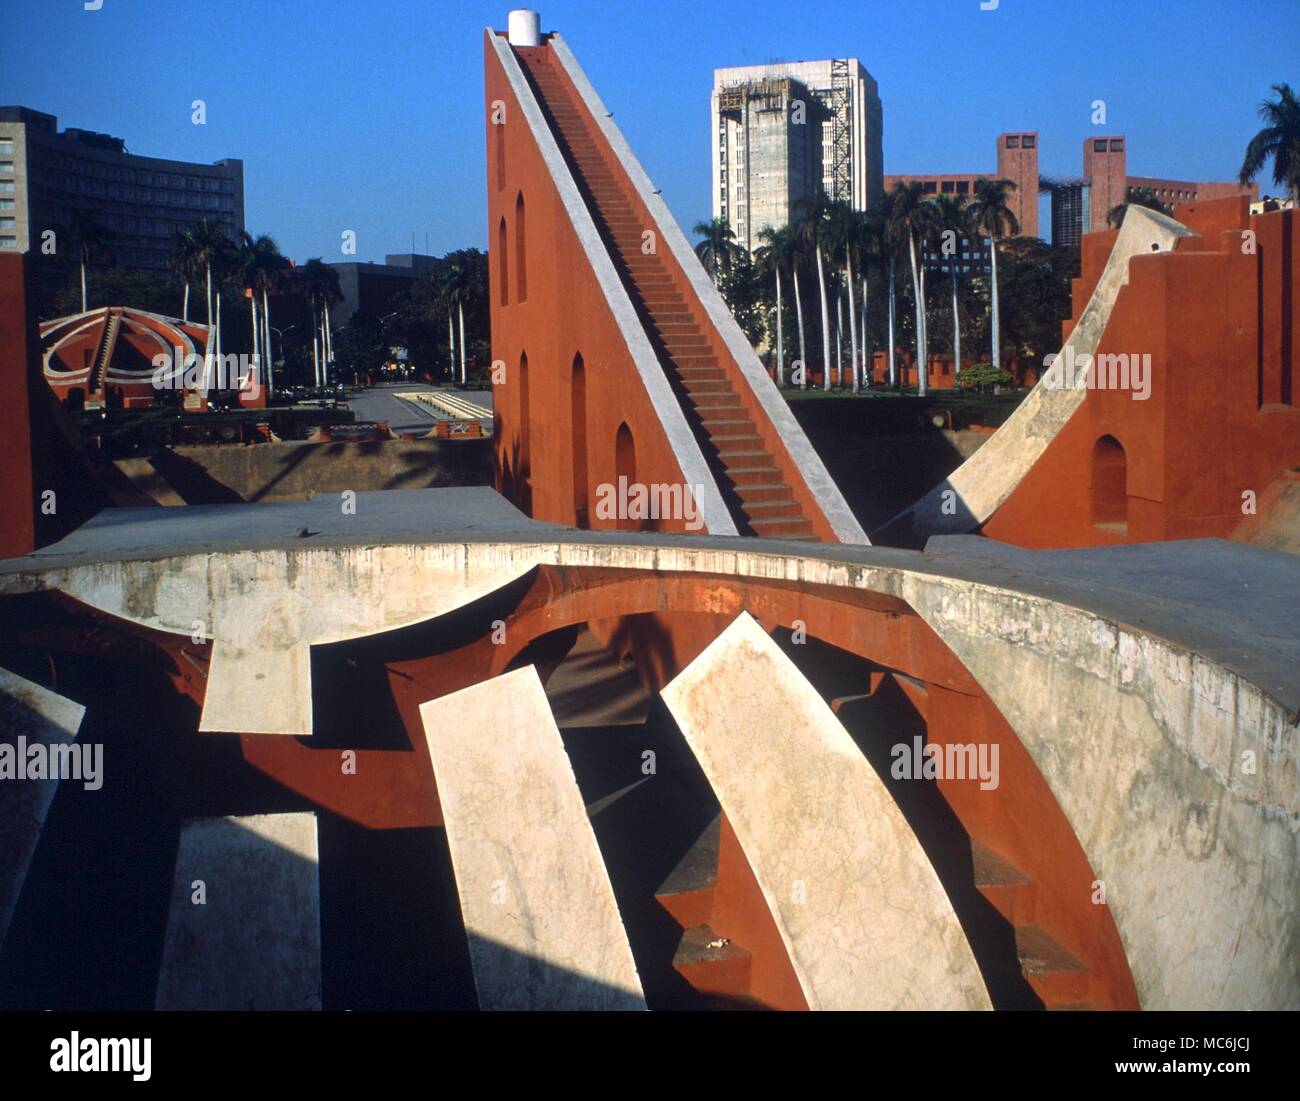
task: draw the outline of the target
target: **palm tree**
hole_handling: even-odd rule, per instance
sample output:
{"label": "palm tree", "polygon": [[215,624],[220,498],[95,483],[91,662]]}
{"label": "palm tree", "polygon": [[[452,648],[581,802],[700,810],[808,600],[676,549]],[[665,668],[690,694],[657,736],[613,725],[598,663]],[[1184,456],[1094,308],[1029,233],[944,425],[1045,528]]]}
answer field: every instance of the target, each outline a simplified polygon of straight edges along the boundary
{"label": "palm tree", "polygon": [[850,335],[850,365],[852,377],[852,390],[856,393],[859,388],[857,327],[854,297],[854,263],[856,258],[861,271],[861,259],[866,239],[866,220],[864,214],[854,209],[851,204],[843,200],[837,200],[831,204],[831,233],[836,257],[843,260],[845,279],[845,288],[848,298],[848,315]]}
{"label": "palm tree", "polygon": [[709,271],[713,282],[717,284],[720,271],[729,269],[740,248],[726,218],[715,218],[707,222],[698,222],[691,231],[702,239],[695,246],[696,255]]}
{"label": "palm tree", "polygon": [[949,259],[950,267],[951,297],[953,324],[953,353],[956,376],[960,376],[961,368],[960,323],[958,309],[958,276],[960,253],[966,244],[966,238],[970,231],[968,223],[965,196],[940,195],[936,202],[936,215],[937,227],[941,234],[947,231],[954,232],[957,252]]}
{"label": "palm tree", "polygon": [[1118,204],[1109,211],[1107,221],[1112,226],[1117,227],[1122,224],[1125,212],[1128,206],[1133,205],[1151,209],[1164,214],[1170,213],[1170,207],[1161,201],[1149,187],[1127,187],[1125,201]]}
{"label": "palm tree", "polygon": [[[463,386],[467,381],[467,368],[464,314],[465,305],[473,292],[473,274],[464,256],[454,255],[448,270],[447,290],[449,317],[449,334],[451,334],[451,312],[453,308],[456,312],[459,324],[460,380]],[[455,362],[454,355],[455,347],[453,342],[452,382],[455,382]]]}
{"label": "palm tree", "polygon": [[869,282],[872,271],[880,272],[884,269],[886,249],[884,240],[883,203],[878,203],[860,215],[858,258],[862,283],[861,326],[862,368],[863,388],[870,389],[874,360],[874,341],[870,339],[869,322]]}
{"label": "palm tree", "polygon": [[1280,188],[1285,188],[1292,200],[1300,200],[1300,101],[1288,83],[1272,85],[1272,90],[1277,96],[1276,101],[1264,101],[1258,108],[1259,117],[1267,124],[1251,141],[1247,147],[1238,181],[1245,186],[1260,173],[1266,160],[1273,158],[1273,181]]}
{"label": "palm tree", "polygon": [[300,283],[313,309],[313,356],[316,388],[324,387],[328,382],[331,347],[329,336],[329,305],[342,300],[338,272],[318,258],[312,258],[298,270]]}
{"label": "palm tree", "polygon": [[919,395],[924,396],[928,391],[926,316],[923,274],[924,246],[926,238],[933,227],[936,207],[926,199],[920,182],[900,183],[895,185],[891,207],[889,233],[897,251],[905,241],[910,262],[915,304],[915,343]]}
{"label": "palm tree", "polygon": [[[203,270],[206,281],[206,322],[208,331],[207,352],[212,355],[219,354],[219,298],[217,304],[217,327],[214,333],[213,296],[214,269],[220,270],[220,266],[229,251],[230,243],[222,226],[203,218],[191,226],[186,232],[192,238],[196,271]],[[207,387],[207,371],[205,370],[203,389],[206,394]]]}
{"label": "palm tree", "polygon": [[113,259],[112,245],[116,238],[116,234],[100,223],[94,210],[74,209],[70,212],[69,225],[69,235],[77,250],[80,267],[82,313],[88,311],[87,280],[87,269],[99,263],[111,263]]}
{"label": "palm tree", "polygon": [[811,200],[801,200],[796,207],[801,213],[796,225],[796,233],[806,249],[814,256],[817,268],[821,310],[823,357],[823,390],[830,391],[830,327],[826,275],[824,257],[831,240],[831,201],[824,192],[818,191]]}
{"label": "palm tree", "polygon": [[762,229],[759,235],[763,243],[756,251],[755,256],[761,270],[774,274],[776,291],[776,326],[777,386],[784,386],[783,302],[781,273],[783,267],[794,262],[795,249],[792,232],[788,226],[778,229],[767,226]]}
{"label": "palm tree", "polygon": [[219,363],[224,348],[221,325],[221,297],[225,284],[237,273],[238,253],[237,246],[218,228],[218,232],[207,258],[208,277],[212,285],[213,317],[209,327],[210,337],[210,351]]}
{"label": "palm tree", "polygon": [[172,269],[182,278],[184,286],[183,297],[182,320],[188,323],[188,316],[191,284],[196,281],[204,274],[205,266],[201,253],[200,244],[191,227],[175,234],[170,262]]}
{"label": "palm tree", "polygon": [[273,352],[271,338],[269,295],[272,290],[280,290],[284,287],[288,271],[291,266],[290,261],[282,255],[275,240],[267,235],[259,235],[254,242],[254,247],[260,257],[258,281],[260,285],[263,307],[263,326],[265,342],[265,360],[267,367],[267,386],[273,388]]}
{"label": "palm tree", "polygon": [[[250,293],[253,348],[261,361],[266,364],[264,382],[269,387],[273,385],[270,344],[269,311],[269,292],[278,282],[288,262],[282,255],[274,239],[264,234],[255,237],[244,231],[237,253],[235,268],[241,285]],[[259,319],[258,299],[260,295],[262,302],[261,323]]]}
{"label": "palm tree", "polygon": [[1006,204],[1008,193],[1018,185],[1007,179],[990,180],[982,177],[975,181],[973,198],[968,209],[971,228],[977,233],[988,236],[990,244],[991,366],[996,370],[1000,369],[1000,344],[997,266],[997,239],[1007,234],[1015,235],[1019,233],[1019,222]]}
{"label": "palm tree", "polygon": [[897,386],[896,349],[896,263],[901,244],[898,233],[899,223],[895,216],[895,208],[899,202],[902,184],[882,195],[878,209],[879,242],[887,270],[887,351],[889,386]]}

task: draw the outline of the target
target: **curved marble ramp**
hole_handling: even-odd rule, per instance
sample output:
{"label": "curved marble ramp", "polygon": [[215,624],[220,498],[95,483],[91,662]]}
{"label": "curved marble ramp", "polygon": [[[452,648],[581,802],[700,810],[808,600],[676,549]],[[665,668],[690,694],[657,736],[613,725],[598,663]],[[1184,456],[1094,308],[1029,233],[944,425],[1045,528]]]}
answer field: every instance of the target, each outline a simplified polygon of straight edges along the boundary
{"label": "curved marble ramp", "polygon": [[313,811],[190,820],[184,824],[180,835],[155,1002],[157,1010],[320,1010],[322,1004],[321,929],[317,821]]}
{"label": "curved marble ramp", "polygon": [[[51,805],[58,788],[59,779],[19,779],[8,774],[0,764],[0,946],[4,942]],[[6,669],[0,669],[0,742],[12,748],[15,755],[8,767],[15,767],[20,746],[44,745],[47,750],[74,746],[86,708]]]}
{"label": "curved marble ramp", "polygon": [[[915,541],[934,534],[958,534],[977,530],[1008,498],[1081,405],[1088,391],[1083,388],[1053,388],[1041,378],[1023,402],[998,430],[946,480],[881,527],[875,536]],[[1179,238],[1196,235],[1176,220],[1147,208],[1130,205],[1107,263],[1086,306],[1060,353],[1063,357],[1072,350],[1074,357],[1094,356],[1120,293],[1129,280],[1129,261],[1135,256],[1174,249]]]}
{"label": "curved marble ramp", "polygon": [[966,937],[929,862],[890,795],[829,707],[755,620],[743,613],[663,690],[662,695],[713,788],[754,871],[811,1009],[991,1009],[990,999]]}
{"label": "curved marble ramp", "polygon": [[647,1006],[613,891],[568,757],[535,668],[529,666],[423,704],[421,711],[450,848],[480,1008],[510,1010],[641,1010]]}

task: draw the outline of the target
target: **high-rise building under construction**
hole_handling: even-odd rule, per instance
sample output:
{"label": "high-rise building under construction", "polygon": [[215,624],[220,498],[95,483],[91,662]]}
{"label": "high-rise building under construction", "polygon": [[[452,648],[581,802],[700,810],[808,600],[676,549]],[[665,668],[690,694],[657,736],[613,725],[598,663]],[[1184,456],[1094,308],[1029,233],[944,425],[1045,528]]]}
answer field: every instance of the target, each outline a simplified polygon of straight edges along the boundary
{"label": "high-rise building under construction", "polygon": [[880,195],[883,171],[881,102],[876,82],[855,58],[758,65],[715,70],[712,97],[713,217],[726,219],[739,244],[751,250],[759,245],[762,228],[786,226],[796,214],[797,205],[823,190],[832,198],[845,200],[863,210]]}

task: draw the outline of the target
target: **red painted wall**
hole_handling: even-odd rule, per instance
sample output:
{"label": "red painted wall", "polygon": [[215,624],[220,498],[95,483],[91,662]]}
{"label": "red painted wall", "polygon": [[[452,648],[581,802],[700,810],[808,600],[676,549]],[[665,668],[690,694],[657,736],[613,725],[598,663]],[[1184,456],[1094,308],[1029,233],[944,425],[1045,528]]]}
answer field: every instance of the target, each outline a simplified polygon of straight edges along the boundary
{"label": "red painted wall", "polygon": [[[494,385],[496,488],[536,519],[597,528],[616,528],[617,522],[596,518],[596,485],[617,482],[616,438],[625,423],[632,436],[636,480],[645,483],[682,484],[685,480],[660,426],[659,418],[637,378],[635,366],[495,53],[485,35],[485,107],[488,174],[488,226],[493,360],[505,363],[504,380]],[[517,212],[520,195],[524,204],[525,299],[520,300]],[[574,360],[581,355],[586,400],[574,402]],[[685,531],[682,520],[646,521],[648,530]],[[575,466],[586,469],[586,495],[576,492]],[[575,432],[574,405],[586,412],[585,432]],[[493,124],[493,107],[498,100],[506,108],[504,125]],[[586,455],[578,454],[574,442],[585,437]],[[585,502],[587,523],[578,513]]]}
{"label": "red painted wall", "polygon": [[0,515],[0,557],[10,557],[28,553],[36,548],[36,476],[34,468],[31,429],[35,411],[35,396],[32,377],[36,338],[33,325],[29,324],[26,305],[27,294],[24,256],[3,254],[0,258],[0,479],[0,494],[3,498],[3,511]]}

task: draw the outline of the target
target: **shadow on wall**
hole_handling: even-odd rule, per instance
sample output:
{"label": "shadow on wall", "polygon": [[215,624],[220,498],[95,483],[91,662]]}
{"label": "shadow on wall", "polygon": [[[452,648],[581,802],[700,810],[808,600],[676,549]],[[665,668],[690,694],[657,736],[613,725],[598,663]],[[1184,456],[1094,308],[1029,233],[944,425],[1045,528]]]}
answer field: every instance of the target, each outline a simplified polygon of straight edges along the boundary
{"label": "shadow on wall", "polygon": [[1014,928],[976,887],[971,839],[934,780],[898,779],[892,774],[894,745],[910,745],[916,736],[928,740],[927,723],[891,674],[883,677],[873,692],[870,687],[873,673],[889,673],[883,668],[811,637],[796,646],[789,631],[783,628],[773,635],[784,652],[828,703],[837,698],[845,700],[836,714],[904,816],[942,884],[978,964],[995,1010],[1036,1010],[1044,1007],[1021,971]]}
{"label": "shadow on wall", "polygon": [[455,440],[441,440],[308,443],[264,443],[249,445],[199,445],[160,449],[146,460],[120,460],[119,468],[135,479],[139,488],[149,491],[153,474],[166,484],[154,490],[170,490],[186,504],[303,500],[324,493],[491,485],[491,440]]}
{"label": "shadow on wall", "polygon": [[940,484],[989,438],[985,433],[935,431],[873,437],[840,427],[811,425],[805,429],[813,445],[864,530],[870,532],[873,542],[894,543],[876,529]]}

